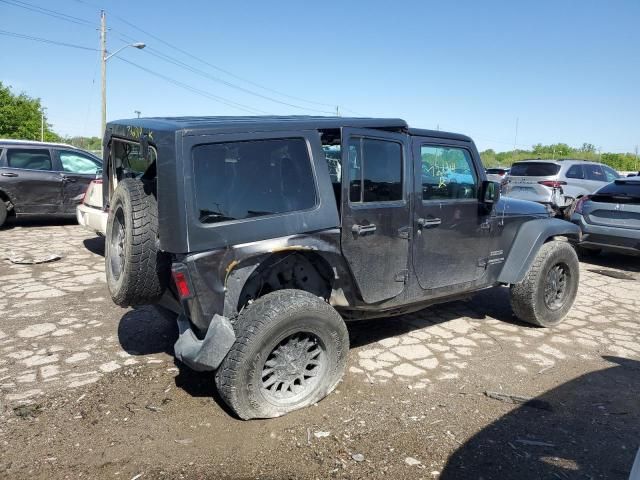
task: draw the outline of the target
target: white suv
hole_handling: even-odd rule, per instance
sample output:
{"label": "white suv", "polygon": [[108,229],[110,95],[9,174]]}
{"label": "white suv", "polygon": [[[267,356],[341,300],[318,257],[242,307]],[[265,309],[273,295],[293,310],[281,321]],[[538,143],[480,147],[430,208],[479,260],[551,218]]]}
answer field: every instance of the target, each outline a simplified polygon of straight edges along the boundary
{"label": "white suv", "polygon": [[622,176],[613,169],[600,163],[578,160],[527,160],[513,163],[506,185],[503,190],[504,195],[520,199],[533,201],[544,204],[557,215],[570,216],[571,207],[577,199],[594,192],[603,186]]}

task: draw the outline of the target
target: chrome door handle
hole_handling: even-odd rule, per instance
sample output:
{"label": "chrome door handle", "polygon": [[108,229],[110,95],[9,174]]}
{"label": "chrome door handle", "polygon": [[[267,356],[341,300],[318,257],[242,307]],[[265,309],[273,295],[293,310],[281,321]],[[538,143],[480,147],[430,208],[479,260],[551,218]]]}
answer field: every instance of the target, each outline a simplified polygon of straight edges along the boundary
{"label": "chrome door handle", "polygon": [[420,229],[425,228],[433,228],[439,226],[442,222],[440,218],[431,218],[427,219],[423,218],[418,218],[417,221],[418,226]]}
{"label": "chrome door handle", "polygon": [[369,233],[374,233],[376,230],[376,225],[374,224],[364,225],[360,225],[356,224],[352,226],[352,232],[358,235],[365,235]]}
{"label": "chrome door handle", "polygon": [[18,174],[10,172],[4,172],[0,174],[1,175],[5,177],[18,177]]}

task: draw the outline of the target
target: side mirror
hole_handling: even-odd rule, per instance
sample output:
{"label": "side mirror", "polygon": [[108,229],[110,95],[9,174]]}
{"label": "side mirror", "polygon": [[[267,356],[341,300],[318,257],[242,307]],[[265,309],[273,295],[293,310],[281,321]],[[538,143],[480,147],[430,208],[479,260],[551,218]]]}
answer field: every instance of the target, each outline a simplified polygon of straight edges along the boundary
{"label": "side mirror", "polygon": [[496,182],[486,180],[482,182],[481,193],[481,202],[487,205],[492,205],[498,202],[500,195],[500,184]]}

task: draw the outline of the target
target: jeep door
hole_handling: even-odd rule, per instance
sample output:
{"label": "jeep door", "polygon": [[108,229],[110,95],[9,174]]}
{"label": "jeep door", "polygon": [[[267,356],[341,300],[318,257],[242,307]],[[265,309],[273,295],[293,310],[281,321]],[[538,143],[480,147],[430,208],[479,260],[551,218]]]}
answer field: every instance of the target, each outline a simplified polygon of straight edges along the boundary
{"label": "jeep door", "polygon": [[85,192],[90,182],[95,179],[98,172],[102,167],[98,159],[82,153],[72,150],[56,150],[60,172],[62,179],[63,190],[62,194],[63,200],[63,210],[67,213],[75,213],[76,206],[80,203]]}
{"label": "jeep door", "polygon": [[420,285],[424,290],[445,289],[443,294],[454,293],[456,285],[462,287],[479,279],[484,272],[488,260],[491,238],[491,227],[490,210],[479,201],[479,187],[483,177],[476,151],[469,143],[450,140],[441,140],[422,137],[413,137],[414,177],[416,194],[414,220],[413,265]]}
{"label": "jeep door", "polygon": [[408,147],[406,135],[363,129],[344,128],[342,132],[342,238],[342,250],[359,288],[363,300],[367,303],[375,303],[398,296],[404,289],[407,272],[409,247],[410,213],[407,186]]}
{"label": "jeep door", "polygon": [[51,213],[59,213],[60,209],[62,193],[62,177],[54,170],[54,166],[49,148],[28,146],[28,148],[16,147],[10,147],[5,150],[4,158],[0,164],[0,176],[3,190],[9,195],[17,213],[32,213],[36,214]]}

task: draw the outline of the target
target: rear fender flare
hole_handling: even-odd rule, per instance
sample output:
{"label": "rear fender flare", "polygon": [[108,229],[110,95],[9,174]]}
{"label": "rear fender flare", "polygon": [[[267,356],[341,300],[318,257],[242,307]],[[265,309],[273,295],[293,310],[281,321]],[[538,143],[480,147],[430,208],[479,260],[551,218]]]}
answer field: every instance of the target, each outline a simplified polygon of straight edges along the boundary
{"label": "rear fender flare", "polygon": [[519,229],[497,281],[506,284],[514,284],[523,280],[533,261],[542,245],[555,237],[561,236],[577,240],[580,236],[580,228],[576,225],[566,221],[554,218],[547,218],[527,221]]}

